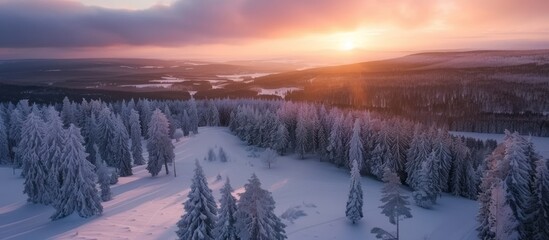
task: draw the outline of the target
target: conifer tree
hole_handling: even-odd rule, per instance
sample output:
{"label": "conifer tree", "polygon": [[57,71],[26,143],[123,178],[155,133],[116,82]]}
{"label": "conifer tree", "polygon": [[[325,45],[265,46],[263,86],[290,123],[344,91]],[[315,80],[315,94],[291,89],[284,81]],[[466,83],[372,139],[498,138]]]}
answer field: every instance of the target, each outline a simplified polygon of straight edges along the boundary
{"label": "conifer tree", "polygon": [[177,224],[178,228],[177,234],[178,238],[183,240],[214,239],[214,231],[217,211],[217,207],[211,191],[208,185],[202,169],[197,160],[195,164],[194,176],[191,185],[191,189],[188,195],[188,198],[184,204],[185,213]]}
{"label": "conifer tree", "polygon": [[528,221],[532,224],[533,240],[540,240],[549,239],[549,229],[546,227],[549,226],[549,178],[548,161],[544,159],[541,159],[536,162],[536,173],[534,185],[534,191],[529,205],[530,209],[530,221]]}
{"label": "conifer tree", "polygon": [[307,147],[308,141],[309,141],[307,132],[306,123],[307,119],[305,118],[304,114],[299,114],[299,118],[298,118],[296,130],[295,134],[296,144],[296,152],[302,160],[303,159],[305,158],[305,154],[307,151]]}
{"label": "conifer tree", "polygon": [[[101,193],[100,192],[101,199],[103,202],[108,201],[112,199],[111,189],[110,188],[111,182],[111,178],[109,170],[106,164],[102,159],[100,155],[101,154],[96,154],[96,158],[95,163],[98,183],[100,187]],[[98,153],[97,147],[98,148],[95,144],[94,147]]]}
{"label": "conifer tree", "polygon": [[357,160],[353,160],[351,172],[351,178],[350,191],[348,196],[348,200],[346,206],[346,216],[354,225],[358,221],[363,218],[363,191],[361,185],[361,179],[359,167]]}
{"label": "conifer tree", "polygon": [[29,202],[36,203],[49,204],[51,200],[48,189],[44,187],[48,184],[48,170],[45,162],[40,152],[41,147],[44,140],[45,124],[40,117],[33,112],[31,112],[23,123],[22,128],[22,137],[17,147],[16,156],[16,160],[22,167],[22,171],[21,175],[25,178],[24,185],[24,193],[27,194]]}
{"label": "conifer tree", "polygon": [[491,231],[495,233],[495,239],[516,240],[520,240],[518,229],[518,222],[513,213],[510,207],[506,197],[507,191],[506,183],[499,180],[494,186],[491,191],[491,197],[490,208],[489,208],[491,216],[490,220],[493,222],[490,224],[492,227]]}
{"label": "conifer tree", "polygon": [[226,153],[222,147],[220,147],[219,150],[218,154],[220,162],[227,162],[228,160]]}
{"label": "conifer tree", "polygon": [[275,140],[273,146],[273,147],[278,153],[282,155],[285,154],[287,147],[288,149],[289,142],[290,136],[289,138],[289,133],[284,123],[280,123],[278,126],[275,136]]}
{"label": "conifer tree", "polygon": [[413,197],[417,205],[424,208],[431,208],[434,203],[435,205],[437,197],[440,193],[440,186],[436,180],[437,178],[437,172],[435,166],[436,154],[433,150],[426,160],[422,163],[422,167],[419,174],[418,178],[418,182],[415,189],[413,193]]}
{"label": "conifer tree", "polygon": [[220,191],[221,193],[220,206],[218,212],[218,217],[214,231],[216,240],[238,240],[238,232],[236,228],[236,213],[237,209],[236,204],[236,199],[232,194],[233,190],[230,184],[229,178],[227,178],[225,183],[223,187]]}
{"label": "conifer tree", "polygon": [[131,151],[133,159],[133,163],[136,165],[141,165],[145,164],[145,161],[142,155],[142,150],[141,135],[142,137],[141,129],[141,125],[138,112],[132,109],[130,112],[129,120],[129,124],[131,144]]}
{"label": "conifer tree", "polygon": [[96,177],[93,164],[86,160],[86,153],[83,144],[83,138],[80,133],[80,129],[71,124],[67,131],[67,136],[60,162],[61,162],[59,171],[63,180],[58,193],[55,197],[53,204],[56,211],[51,217],[53,221],[67,216],[77,211],[80,217],[89,217],[101,214],[103,210],[96,186]]}
{"label": "conifer tree", "polygon": [[125,127],[120,117],[118,116],[114,118],[115,131],[114,138],[112,143],[109,147],[111,148],[111,152],[114,153],[114,165],[118,170],[121,177],[129,176],[133,175],[132,170],[131,155],[128,143],[129,137]]}
{"label": "conifer tree", "polygon": [[0,164],[6,164],[11,163],[11,158],[9,154],[9,144],[8,139],[7,124],[5,124],[4,119],[1,115],[0,117]]}
{"label": "conifer tree", "polygon": [[152,176],[157,176],[161,169],[163,163],[165,167],[166,174],[169,174],[168,163],[174,161],[174,147],[169,136],[169,125],[168,121],[163,113],[157,108],[153,113],[149,124],[149,129],[147,147],[149,158],[148,162],[147,169]]}
{"label": "conifer tree", "polygon": [[349,154],[348,165],[351,166],[352,160],[356,160],[358,164],[359,170],[363,170],[363,144],[360,137],[360,123],[358,119],[356,119],[354,125],[352,135],[349,146]]}
{"label": "conifer tree", "polygon": [[47,188],[49,196],[56,196],[62,181],[62,177],[59,171],[61,163],[60,161],[66,138],[66,131],[63,127],[63,123],[57,111],[53,107],[49,107],[46,111],[46,116],[48,127],[45,132],[45,137],[40,149],[40,155],[42,156],[45,167],[48,173],[48,184],[42,187]]}
{"label": "conifer tree", "polygon": [[253,174],[248,183],[244,185],[245,191],[240,194],[240,198],[237,205],[236,222],[236,227],[239,232],[238,235],[241,240],[282,240],[287,238],[284,230],[285,226],[278,217],[274,214],[275,202],[270,192],[261,188],[261,183],[255,174]]}

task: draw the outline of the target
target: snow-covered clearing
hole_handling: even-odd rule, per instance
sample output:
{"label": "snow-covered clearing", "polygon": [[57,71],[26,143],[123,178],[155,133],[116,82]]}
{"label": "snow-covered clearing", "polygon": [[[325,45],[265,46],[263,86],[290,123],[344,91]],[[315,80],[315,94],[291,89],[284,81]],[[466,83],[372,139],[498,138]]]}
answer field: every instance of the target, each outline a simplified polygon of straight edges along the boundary
{"label": "snow-covered clearing", "polygon": [[[485,133],[465,132],[449,132],[453,135],[468,137],[469,137],[482,140],[486,140],[491,139],[495,140],[499,143],[503,142],[504,136],[506,135],[502,134]],[[527,138],[531,138],[532,141],[536,150],[539,154],[545,158],[549,158],[549,137],[534,137],[524,136]]]}
{"label": "snow-covered clearing", "polygon": [[142,88],[168,88],[172,87],[173,84],[169,83],[158,83],[156,84],[145,84],[127,85],[120,85],[120,87],[125,87]]}
{"label": "snow-covered clearing", "polygon": [[269,89],[260,88],[256,89],[260,95],[275,95],[279,96],[283,98],[287,95],[287,93],[292,91],[303,90],[303,88],[293,87],[285,87],[281,88]]}
{"label": "snow-covered clearing", "polygon": [[254,78],[266,76],[274,73],[252,73],[250,74],[240,74],[222,75],[216,75],[217,77],[224,78],[234,81],[243,81],[249,78]]}
{"label": "snow-covered clearing", "polygon": [[[345,217],[345,207],[349,185],[349,171],[311,157],[300,161],[294,156],[279,157],[278,161],[271,170],[264,166],[259,158],[250,158],[247,146],[225,128],[216,128],[208,127],[199,129],[199,134],[183,139],[175,144],[177,177],[167,176],[162,172],[159,177],[152,178],[143,166],[133,167],[134,176],[121,178],[118,184],[112,186],[113,200],[103,203],[104,211],[102,216],[82,219],[75,215],[53,222],[48,218],[54,211],[52,207],[27,203],[23,190],[23,180],[19,175],[19,169],[14,176],[11,168],[0,168],[0,178],[4,192],[0,200],[0,239],[145,239],[175,239],[176,224],[183,212],[183,203],[189,190],[195,159],[199,159],[203,167],[217,201],[220,196],[219,191],[224,181],[216,181],[216,176],[229,177],[236,192],[243,192],[242,187],[252,173],[256,173],[265,188],[271,191],[277,204],[275,211],[279,216],[286,212],[286,231],[289,239],[301,240],[316,239],[375,239],[370,230],[374,227],[381,227],[391,230],[395,229],[380,212],[380,190],[382,183],[367,177],[362,178],[365,205],[364,212],[365,217],[357,225],[352,225]],[[433,239],[475,239],[475,217],[478,207],[475,201],[443,194],[433,209],[427,210],[411,205],[413,218],[401,221],[401,239]],[[227,163],[203,161],[209,148],[214,148],[217,154],[219,147],[223,147],[229,159]]]}
{"label": "snow-covered clearing", "polygon": [[150,80],[150,82],[161,83],[179,83],[187,81],[187,80],[171,76],[163,76],[165,77],[161,77],[161,79],[157,80]]}

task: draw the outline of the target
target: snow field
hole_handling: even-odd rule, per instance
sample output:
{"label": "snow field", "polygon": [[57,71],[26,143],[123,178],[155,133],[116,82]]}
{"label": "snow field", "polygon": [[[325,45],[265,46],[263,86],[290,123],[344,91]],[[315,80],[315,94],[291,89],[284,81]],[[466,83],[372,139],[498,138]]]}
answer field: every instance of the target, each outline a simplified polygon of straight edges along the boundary
{"label": "snow field", "polygon": [[[11,168],[0,168],[0,179],[5,193],[0,199],[0,239],[175,239],[176,224],[183,213],[183,203],[189,190],[194,168],[194,160],[199,159],[217,202],[220,198],[219,191],[225,181],[216,181],[216,176],[229,177],[236,194],[243,191],[243,187],[252,173],[256,173],[262,183],[262,187],[272,192],[276,205],[275,213],[280,216],[288,210],[301,209],[306,216],[296,216],[292,222],[285,221],[288,239],[304,240],[313,239],[373,239],[374,235],[369,232],[374,227],[381,227],[390,230],[395,229],[381,213],[380,200],[382,183],[369,177],[362,177],[362,185],[364,193],[364,218],[353,226],[345,216],[345,205],[349,188],[349,171],[325,162],[320,162],[315,156],[309,156],[304,160],[298,160],[295,155],[280,157],[272,169],[268,169],[259,158],[249,158],[246,144],[231,134],[227,128],[215,127],[204,127],[199,129],[199,134],[175,142],[175,165],[178,176],[174,178],[172,168],[168,177],[162,169],[158,177],[151,177],[144,165],[133,167],[133,176],[120,178],[118,183],[112,186],[113,200],[103,203],[104,210],[102,216],[83,219],[74,214],[64,219],[52,222],[49,218],[54,211],[53,207],[26,203],[26,197],[23,193],[23,180],[19,175],[19,169],[14,176]],[[410,199],[413,218],[401,221],[401,239],[476,239],[475,220],[478,205],[475,201],[443,194],[431,211],[416,207]],[[228,163],[203,161],[208,149],[213,147],[216,154],[221,146],[228,155]]]}

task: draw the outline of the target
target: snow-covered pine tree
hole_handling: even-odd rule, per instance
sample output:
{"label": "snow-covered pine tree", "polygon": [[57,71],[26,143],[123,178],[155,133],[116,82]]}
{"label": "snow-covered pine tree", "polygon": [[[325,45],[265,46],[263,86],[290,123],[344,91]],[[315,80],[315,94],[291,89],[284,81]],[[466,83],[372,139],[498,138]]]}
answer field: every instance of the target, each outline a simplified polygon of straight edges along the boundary
{"label": "snow-covered pine tree", "polygon": [[393,172],[387,167],[384,172],[383,180],[385,183],[382,189],[382,196],[381,200],[384,204],[380,208],[382,209],[382,213],[388,217],[390,223],[395,224],[397,228],[396,233],[396,239],[399,239],[399,221],[403,218],[411,218],[412,216],[410,209],[406,206],[409,205],[408,196],[406,196],[401,193],[400,182],[400,178],[397,174]]}
{"label": "snow-covered pine tree", "polygon": [[112,150],[110,152],[114,153],[114,165],[118,170],[121,177],[129,176],[133,175],[132,170],[132,162],[131,155],[128,143],[129,137],[125,127],[120,117],[116,116],[114,120],[115,128],[115,132],[113,142],[113,144],[109,146]]}
{"label": "snow-covered pine tree", "polygon": [[220,162],[227,162],[228,160],[227,155],[223,148],[221,147],[220,146],[218,153],[219,158]]}
{"label": "snow-covered pine tree", "polygon": [[59,171],[61,163],[60,161],[66,138],[66,131],[63,127],[63,123],[57,111],[52,107],[47,108],[45,113],[48,127],[45,131],[45,136],[40,149],[40,156],[42,156],[43,162],[48,173],[48,184],[42,187],[47,189],[49,196],[55,196],[59,190],[62,179],[61,173]]}
{"label": "snow-covered pine tree", "polygon": [[[106,164],[101,157],[100,154],[96,154],[95,165],[96,167],[97,181],[100,187],[101,191],[100,195],[103,202],[108,201],[112,199],[112,196],[110,187],[111,183],[111,179],[110,172]],[[99,152],[98,149],[97,145],[93,145],[97,152]]]}
{"label": "snow-covered pine tree", "polygon": [[501,179],[501,174],[500,167],[503,160],[505,149],[504,145],[500,143],[494,150],[485,160],[486,169],[483,174],[479,188],[480,192],[478,198],[480,208],[477,215],[477,219],[478,225],[477,230],[479,239],[488,240],[495,240],[495,233],[491,230],[493,229],[490,210],[492,198],[492,189]]}
{"label": "snow-covered pine tree", "polygon": [[189,130],[194,134],[198,134],[198,121],[199,123],[198,112],[197,107],[194,98],[190,98],[192,99],[189,102],[189,110],[188,115],[189,113]]}
{"label": "snow-covered pine tree", "polygon": [[150,123],[148,124],[149,128],[147,147],[149,158],[148,162],[147,169],[152,176],[157,176],[161,169],[163,163],[165,166],[166,174],[169,174],[168,163],[174,161],[174,147],[169,136],[169,125],[168,121],[163,113],[157,108],[152,114]]}
{"label": "snow-covered pine tree", "polygon": [[137,108],[139,112],[142,131],[142,134],[143,132],[145,139],[149,137],[145,134],[148,134],[148,124],[151,120],[152,110],[150,105],[150,101],[147,99],[139,99],[137,103]]}
{"label": "snow-covered pine tree", "polygon": [[[329,144],[327,148],[328,153],[330,162],[337,164],[339,162],[344,162],[344,147],[343,136],[342,121],[343,123],[342,117],[336,117],[333,122],[333,124],[330,133],[329,140]],[[338,164],[338,165],[339,168],[342,165]]]}
{"label": "snow-covered pine tree", "polygon": [[236,212],[237,210],[235,197],[232,194],[233,190],[230,184],[229,178],[227,178],[225,183],[223,187],[220,191],[221,193],[220,206],[218,212],[218,218],[214,230],[214,235],[216,240],[238,240],[238,232],[236,228]]}
{"label": "snow-covered pine tree", "polygon": [[438,177],[436,180],[439,185],[439,188],[443,191],[448,191],[448,183],[449,175],[451,167],[451,162],[452,158],[451,155],[450,146],[451,140],[447,132],[440,129],[438,129],[437,133],[436,138],[433,142],[433,150],[436,154],[435,163],[435,168],[438,172]]}
{"label": "snow-covered pine tree", "polygon": [[101,214],[103,210],[96,186],[96,175],[94,171],[94,165],[86,160],[86,153],[83,144],[83,138],[80,133],[80,129],[71,124],[67,131],[67,135],[60,161],[61,162],[59,171],[63,180],[57,195],[56,195],[52,204],[57,211],[50,217],[53,221],[67,216],[76,211],[82,217],[89,217]]}
{"label": "snow-covered pine tree", "polygon": [[207,156],[207,160],[211,162],[216,161],[217,159],[217,157],[213,149],[214,148],[210,148],[208,151]]}
{"label": "snow-covered pine tree", "polygon": [[532,223],[533,240],[544,240],[549,239],[549,229],[546,227],[549,226],[549,178],[548,161],[544,159],[541,159],[536,162],[536,175],[534,183],[534,191],[529,205],[530,211],[530,223]]}
{"label": "snow-covered pine tree", "polygon": [[129,121],[128,125],[129,124],[131,144],[131,151],[133,159],[133,163],[136,165],[141,165],[145,164],[145,161],[142,155],[142,147],[141,138],[142,134],[141,129],[141,125],[138,112],[132,109],[130,112]]}
{"label": "snow-covered pine tree", "polygon": [[22,136],[16,150],[16,160],[22,167],[22,171],[21,175],[25,178],[24,187],[24,193],[27,194],[29,202],[36,203],[49,204],[51,200],[48,189],[44,187],[48,184],[48,170],[40,152],[44,138],[45,133],[45,124],[39,116],[33,112],[31,112],[23,123],[22,128]]}
{"label": "snow-covered pine tree", "polygon": [[237,205],[236,222],[236,227],[238,231],[238,235],[241,240],[281,240],[287,238],[284,230],[285,226],[278,217],[274,214],[275,202],[269,191],[262,189],[260,181],[254,173],[248,183],[244,185],[245,191],[240,194],[240,198]]}
{"label": "snow-covered pine tree", "polygon": [[421,173],[422,164],[429,155],[431,148],[429,143],[426,138],[425,134],[419,132],[420,128],[416,128],[415,134],[410,146],[410,148],[407,153],[407,157],[406,168],[407,176],[406,183],[415,190],[419,181],[419,177]]}
{"label": "snow-covered pine tree", "polygon": [[363,218],[363,191],[361,185],[361,179],[359,167],[357,160],[353,160],[351,170],[350,187],[347,204],[346,205],[346,216],[354,225],[358,221]]}
{"label": "snow-covered pine tree", "polygon": [[184,204],[185,213],[177,224],[178,228],[177,235],[179,239],[186,240],[193,240],[204,239],[202,240],[214,239],[214,232],[217,210],[216,203],[212,195],[212,192],[208,186],[203,170],[197,160],[195,163],[194,177],[193,177],[188,198]]}
{"label": "snow-covered pine tree", "polygon": [[10,149],[12,157],[13,157],[14,167],[19,168],[22,166],[22,162],[18,159],[16,151],[17,145],[20,143],[22,134],[21,133],[23,122],[25,121],[25,117],[22,112],[18,109],[16,108],[11,112],[9,125],[8,138],[10,145]]}
{"label": "snow-covered pine tree", "polygon": [[490,213],[490,217],[492,229],[491,230],[495,235],[495,239],[516,240],[521,239],[519,235],[518,228],[518,221],[515,217],[510,207],[506,196],[508,191],[505,182],[500,181],[494,185],[491,191]]}
{"label": "snow-covered pine tree", "polygon": [[9,152],[9,144],[8,139],[7,124],[5,124],[4,119],[4,118],[0,116],[0,164],[7,164],[11,163],[11,158]]}
{"label": "snow-covered pine tree", "polygon": [[296,145],[296,152],[302,160],[303,159],[305,158],[305,154],[307,151],[307,145],[309,140],[308,137],[306,121],[308,121],[308,120],[302,110],[298,116],[298,118],[297,125],[295,133]]}
{"label": "snow-covered pine tree", "polygon": [[440,189],[437,180],[437,173],[435,164],[436,158],[436,154],[433,150],[429,155],[427,159],[422,163],[422,167],[419,174],[417,184],[414,192],[413,193],[413,197],[417,205],[424,208],[431,208],[434,203],[435,205],[437,197],[440,193]]}
{"label": "snow-covered pine tree", "polygon": [[185,111],[184,109],[181,121],[181,127],[184,133],[184,136],[188,136],[191,130],[190,127],[190,118],[186,109]]}
{"label": "snow-covered pine tree", "polygon": [[504,180],[505,182],[507,193],[507,200],[515,217],[518,221],[518,230],[519,234],[522,239],[527,239],[531,238],[531,234],[528,230],[529,226],[527,226],[528,216],[527,211],[529,198],[533,195],[530,188],[531,184],[531,166],[530,159],[527,153],[527,140],[515,133],[509,138],[504,141],[505,149],[505,155],[502,163],[509,163],[509,170],[508,174]]}
{"label": "snow-covered pine tree", "polygon": [[288,148],[290,136],[288,131],[284,123],[280,123],[278,126],[275,137],[274,145],[273,147],[278,153],[282,155],[285,154],[287,148]]}
{"label": "snow-covered pine tree", "polygon": [[359,169],[359,171],[363,169],[363,144],[360,135],[361,130],[360,129],[360,123],[359,119],[356,119],[353,126],[352,135],[349,145],[349,154],[348,165],[352,167],[352,161],[356,159]]}
{"label": "snow-covered pine tree", "polygon": [[392,150],[394,147],[394,140],[392,130],[389,126],[385,125],[381,125],[380,131],[377,136],[377,144],[372,152],[371,171],[378,179],[382,178],[385,167],[389,167],[393,171],[397,172],[399,168],[399,164]]}
{"label": "snow-covered pine tree", "polygon": [[63,100],[62,105],[61,116],[65,127],[69,126],[70,123],[74,123],[75,117],[75,111],[74,106],[66,96],[65,96]]}

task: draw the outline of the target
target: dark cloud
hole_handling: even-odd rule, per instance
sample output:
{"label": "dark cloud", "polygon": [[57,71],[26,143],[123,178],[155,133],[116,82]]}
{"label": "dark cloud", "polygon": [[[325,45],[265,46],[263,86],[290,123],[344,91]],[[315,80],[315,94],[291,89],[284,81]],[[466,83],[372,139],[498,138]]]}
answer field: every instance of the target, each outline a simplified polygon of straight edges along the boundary
{"label": "dark cloud", "polygon": [[[178,0],[170,6],[158,6],[143,10],[124,10],[85,6],[76,1],[52,0],[0,0],[0,48],[71,47],[93,47],[123,45],[154,46],[180,46],[194,44],[215,43],[254,38],[282,37],[313,32],[325,32],[351,29],[361,26],[389,25],[406,28],[420,27],[442,19],[450,24],[457,24],[457,28],[471,26],[458,26],[461,24],[494,27],[498,24],[521,21],[516,27],[546,24],[549,1],[541,0],[512,1],[508,0],[497,1],[493,0],[480,1],[406,0],[388,1],[372,0]],[[535,24],[525,18],[534,19]]]}

